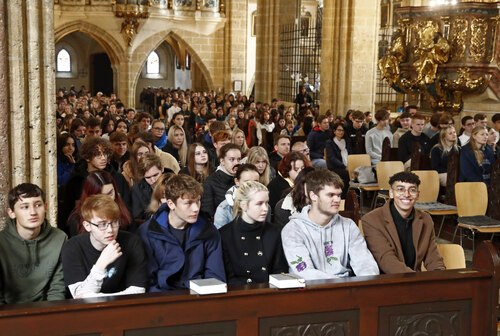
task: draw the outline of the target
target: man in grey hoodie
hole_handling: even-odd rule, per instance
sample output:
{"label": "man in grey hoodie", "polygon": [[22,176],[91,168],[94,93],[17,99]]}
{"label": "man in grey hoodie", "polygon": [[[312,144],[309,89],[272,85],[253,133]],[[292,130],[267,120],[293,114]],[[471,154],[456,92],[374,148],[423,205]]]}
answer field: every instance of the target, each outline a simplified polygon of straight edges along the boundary
{"label": "man in grey hoodie", "polygon": [[379,269],[376,262],[368,249],[365,241],[355,223],[350,219],[338,215],[342,191],[343,183],[340,177],[331,171],[324,169],[318,169],[307,175],[306,189],[311,205],[304,207],[301,212],[292,216],[289,223],[282,230],[283,247],[291,272],[307,280],[336,278],[357,275],[379,275]]}

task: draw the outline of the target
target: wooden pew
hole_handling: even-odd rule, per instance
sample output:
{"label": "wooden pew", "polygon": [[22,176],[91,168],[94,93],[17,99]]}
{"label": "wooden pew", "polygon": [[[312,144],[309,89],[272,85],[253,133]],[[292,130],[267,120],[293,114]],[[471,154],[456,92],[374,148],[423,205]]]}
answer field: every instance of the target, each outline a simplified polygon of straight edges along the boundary
{"label": "wooden pew", "polygon": [[152,293],[140,295],[0,306],[0,334],[5,335],[128,335],[236,335],[241,336],[272,335],[405,335],[429,334],[456,335],[496,335],[496,321],[500,259],[496,248],[488,242],[478,248],[474,257],[475,267],[469,269],[346,278],[324,281],[308,281],[305,289],[280,290],[261,285],[231,287],[227,294],[206,296],[191,295],[186,291],[167,293]]}

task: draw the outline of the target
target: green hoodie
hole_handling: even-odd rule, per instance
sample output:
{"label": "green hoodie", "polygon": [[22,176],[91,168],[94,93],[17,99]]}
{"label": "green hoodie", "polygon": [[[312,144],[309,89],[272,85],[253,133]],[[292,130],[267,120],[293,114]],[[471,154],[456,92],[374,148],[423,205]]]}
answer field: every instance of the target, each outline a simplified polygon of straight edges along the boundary
{"label": "green hoodie", "polygon": [[15,220],[8,219],[4,230],[0,232],[0,304],[5,304],[51,300],[60,300],[65,299],[65,288],[60,254],[62,246],[67,238],[65,233],[60,230],[49,225],[47,221],[43,223],[38,237],[32,240],[24,240],[17,232]]}

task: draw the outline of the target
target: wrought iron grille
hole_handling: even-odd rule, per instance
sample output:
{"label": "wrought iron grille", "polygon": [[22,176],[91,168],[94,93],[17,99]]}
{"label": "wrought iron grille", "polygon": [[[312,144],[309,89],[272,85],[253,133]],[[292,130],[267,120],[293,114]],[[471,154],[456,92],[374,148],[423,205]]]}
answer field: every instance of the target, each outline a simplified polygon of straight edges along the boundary
{"label": "wrought iron grille", "polygon": [[279,75],[279,83],[278,94],[281,101],[293,102],[300,86],[304,85],[314,100],[316,105],[319,101],[320,79],[321,28],[321,11],[318,9],[318,17],[315,22],[309,17],[302,17],[300,21],[300,26],[293,23],[282,25],[280,29]]}
{"label": "wrought iron grille", "polygon": [[[377,65],[376,97],[376,103],[375,101],[377,107],[382,107],[382,106],[390,108],[394,113],[398,106],[398,93],[388,85],[387,81],[383,80],[381,77],[381,75]],[[380,30],[378,45],[378,55],[377,59],[379,59],[385,55],[391,44],[392,34],[392,29],[388,28],[384,28]]]}

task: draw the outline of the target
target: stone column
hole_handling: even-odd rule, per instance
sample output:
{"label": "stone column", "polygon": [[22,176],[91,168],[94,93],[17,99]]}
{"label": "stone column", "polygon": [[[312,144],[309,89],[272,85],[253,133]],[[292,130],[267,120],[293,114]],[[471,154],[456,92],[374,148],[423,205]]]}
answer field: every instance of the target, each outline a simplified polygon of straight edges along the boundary
{"label": "stone column", "polygon": [[247,0],[232,0],[226,2],[226,14],[229,19],[226,24],[224,30],[224,67],[225,71],[224,82],[224,92],[228,92],[233,90],[233,82],[236,80],[242,80],[242,93],[246,92],[246,88],[250,80],[246,78],[246,47],[247,43],[246,39],[247,33]]}
{"label": "stone column", "polygon": [[280,24],[294,22],[297,9],[300,5],[300,0],[291,1],[269,0],[257,0],[257,21],[256,42],[257,46],[256,57],[255,88],[256,101],[271,102],[272,98],[278,97],[279,61],[280,35]]}
{"label": "stone column", "polygon": [[376,62],[377,30],[377,24],[379,9],[376,1],[368,0],[359,1],[343,0],[324,0],[321,63],[321,112],[331,109],[335,114],[344,115],[348,109],[373,110],[375,97]]}
{"label": "stone column", "polygon": [[0,186],[1,190],[0,205],[2,209],[6,208],[4,192],[23,181],[38,184],[46,193],[49,206],[48,217],[52,225],[56,225],[57,203],[56,129],[55,124],[55,75],[53,0],[7,0],[0,3],[0,19],[3,24],[0,46],[1,58],[0,67],[6,66],[7,71],[1,71],[2,77],[0,78],[2,91],[0,103],[4,111],[0,117],[0,149],[3,156],[0,165]]}

